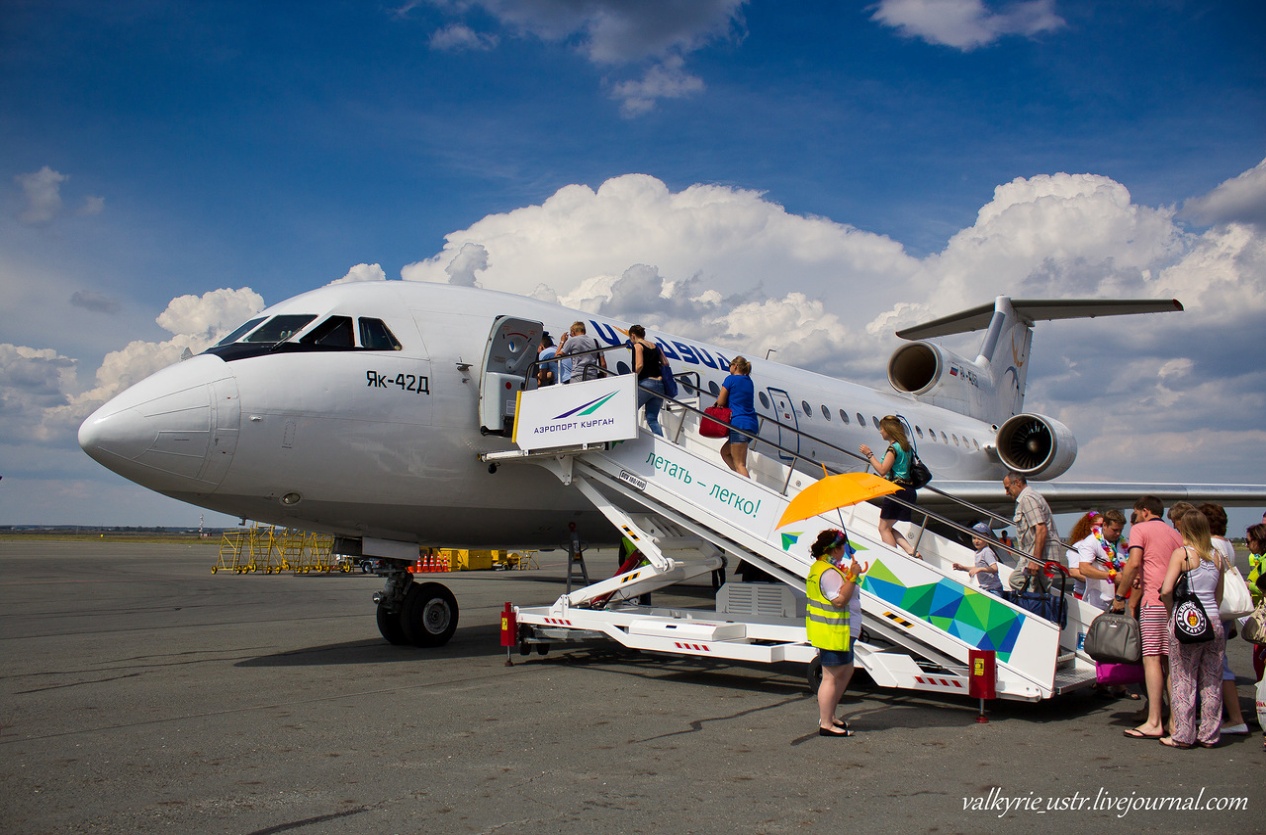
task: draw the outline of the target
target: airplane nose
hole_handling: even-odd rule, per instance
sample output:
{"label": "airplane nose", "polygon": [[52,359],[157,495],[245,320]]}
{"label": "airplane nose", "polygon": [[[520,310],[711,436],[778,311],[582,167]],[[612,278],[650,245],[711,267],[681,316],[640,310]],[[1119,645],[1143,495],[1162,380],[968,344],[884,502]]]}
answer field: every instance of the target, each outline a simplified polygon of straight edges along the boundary
{"label": "airplane nose", "polygon": [[240,405],[237,386],[227,364],[216,356],[200,355],[163,369],[119,394],[87,418],[77,433],[81,448],[96,461],[132,481],[159,492],[206,494],[213,492],[226,473],[235,449],[240,420]]}

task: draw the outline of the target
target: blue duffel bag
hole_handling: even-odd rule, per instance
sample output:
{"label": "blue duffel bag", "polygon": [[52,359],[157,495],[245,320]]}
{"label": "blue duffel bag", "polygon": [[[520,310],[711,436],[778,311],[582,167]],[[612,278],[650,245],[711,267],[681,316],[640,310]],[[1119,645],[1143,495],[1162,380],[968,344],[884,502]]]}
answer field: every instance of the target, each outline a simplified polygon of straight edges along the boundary
{"label": "blue duffel bag", "polygon": [[1023,588],[1017,591],[1008,591],[1004,593],[1006,599],[1023,609],[1047,620],[1057,624],[1062,628],[1067,625],[1067,600],[1061,595],[1057,595],[1029,589],[1033,578],[1031,574],[1026,580]]}

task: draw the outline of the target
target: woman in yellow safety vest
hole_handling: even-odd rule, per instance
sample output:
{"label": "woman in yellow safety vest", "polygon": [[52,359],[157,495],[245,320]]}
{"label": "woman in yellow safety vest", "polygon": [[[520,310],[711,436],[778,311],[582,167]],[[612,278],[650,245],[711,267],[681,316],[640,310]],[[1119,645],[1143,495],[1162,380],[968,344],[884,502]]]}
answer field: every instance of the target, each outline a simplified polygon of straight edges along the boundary
{"label": "woman in yellow safety vest", "polygon": [[835,711],[854,671],[853,644],[848,605],[862,570],[855,560],[849,560],[846,571],[839,567],[845,560],[846,551],[852,556],[846,532],[838,529],[829,529],[821,532],[811,547],[811,553],[815,558],[807,578],[806,632],[809,643],[819,650],[819,658],[822,668],[822,680],[817,693],[819,712],[819,735],[829,737],[848,737],[853,735],[846,722],[835,717]]}

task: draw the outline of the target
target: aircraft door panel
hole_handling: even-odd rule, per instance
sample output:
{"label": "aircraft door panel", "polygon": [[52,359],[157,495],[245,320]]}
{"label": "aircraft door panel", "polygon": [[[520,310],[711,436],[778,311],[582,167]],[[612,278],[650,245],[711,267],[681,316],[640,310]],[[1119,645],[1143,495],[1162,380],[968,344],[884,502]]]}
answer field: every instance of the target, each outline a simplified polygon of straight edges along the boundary
{"label": "aircraft door panel", "polygon": [[[769,387],[767,391],[772,402],[772,407],[778,428],[778,434],[777,443],[782,447],[799,453],[799,436],[797,432],[799,421],[796,408],[789,394],[783,390]],[[779,450],[779,458],[785,462],[791,462],[795,459],[786,452]]]}
{"label": "aircraft door panel", "polygon": [[204,465],[199,475],[199,480],[218,486],[223,479],[231,463],[237,447],[241,415],[240,395],[235,379],[228,377],[210,383],[210,424],[211,436]]}
{"label": "aircraft door panel", "polygon": [[525,389],[528,376],[533,370],[532,363],[537,359],[537,351],[544,328],[542,322],[509,316],[499,316],[494,322],[485,351],[481,371],[479,410],[480,430],[486,434],[511,434],[518,391]]}

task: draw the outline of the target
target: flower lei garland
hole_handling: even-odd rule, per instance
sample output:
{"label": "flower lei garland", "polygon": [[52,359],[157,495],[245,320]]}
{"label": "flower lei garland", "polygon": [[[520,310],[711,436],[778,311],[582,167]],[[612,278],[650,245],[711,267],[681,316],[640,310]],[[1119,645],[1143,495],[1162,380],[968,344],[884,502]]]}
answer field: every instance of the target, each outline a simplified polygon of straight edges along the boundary
{"label": "flower lei garland", "polygon": [[1122,570],[1128,558],[1128,551],[1120,537],[1114,542],[1109,542],[1104,535],[1102,526],[1094,526],[1091,531],[1102,552],[1108,557],[1107,568],[1110,580],[1115,581],[1117,573]]}

